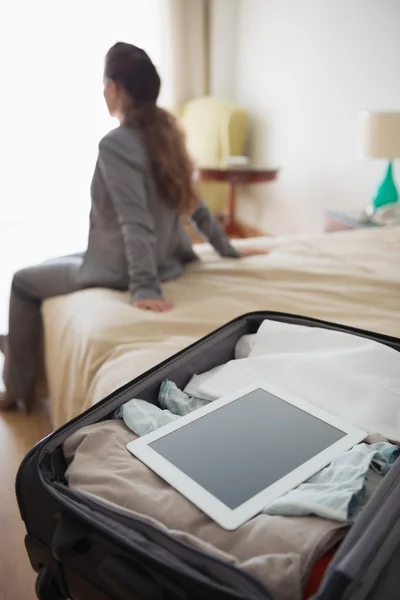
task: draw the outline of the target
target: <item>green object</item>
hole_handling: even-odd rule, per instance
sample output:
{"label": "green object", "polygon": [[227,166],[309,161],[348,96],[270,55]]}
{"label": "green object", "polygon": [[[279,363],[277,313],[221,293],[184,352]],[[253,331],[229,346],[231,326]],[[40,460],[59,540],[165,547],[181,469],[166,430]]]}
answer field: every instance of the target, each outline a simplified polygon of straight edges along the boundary
{"label": "green object", "polygon": [[383,206],[397,202],[399,200],[399,196],[397,188],[393,178],[393,166],[391,161],[389,161],[387,169],[384,178],[379,187],[373,200],[373,205],[375,209],[377,209]]}

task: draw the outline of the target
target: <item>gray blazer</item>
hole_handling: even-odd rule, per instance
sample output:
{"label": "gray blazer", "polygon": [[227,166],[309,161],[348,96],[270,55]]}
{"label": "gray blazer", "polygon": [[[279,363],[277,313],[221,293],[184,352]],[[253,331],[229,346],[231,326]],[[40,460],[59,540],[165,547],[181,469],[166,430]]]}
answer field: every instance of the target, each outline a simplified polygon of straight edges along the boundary
{"label": "gray blazer", "polygon": [[[139,131],[122,125],[103,137],[99,145],[99,152],[91,187],[91,208],[88,246],[79,278],[83,286],[99,286],[129,289],[134,299],[161,297],[160,282],[179,277],[187,263],[197,259],[188,236],[176,210],[160,199],[151,170],[148,156]],[[226,257],[238,257],[238,252],[234,249],[205,205],[201,203],[192,216],[194,223],[207,238],[219,254]]]}

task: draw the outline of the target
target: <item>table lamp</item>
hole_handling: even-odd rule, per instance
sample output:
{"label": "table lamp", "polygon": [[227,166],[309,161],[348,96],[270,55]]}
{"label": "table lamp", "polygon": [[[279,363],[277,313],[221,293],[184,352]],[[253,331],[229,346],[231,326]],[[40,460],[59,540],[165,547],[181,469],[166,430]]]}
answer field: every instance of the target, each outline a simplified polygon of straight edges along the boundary
{"label": "table lamp", "polygon": [[393,160],[400,157],[400,112],[372,112],[366,111],[361,114],[361,122],[360,151],[361,155],[370,158],[381,158],[389,160],[385,175],[372,201],[372,205],[374,210],[386,205],[399,201],[399,194],[393,178]]}

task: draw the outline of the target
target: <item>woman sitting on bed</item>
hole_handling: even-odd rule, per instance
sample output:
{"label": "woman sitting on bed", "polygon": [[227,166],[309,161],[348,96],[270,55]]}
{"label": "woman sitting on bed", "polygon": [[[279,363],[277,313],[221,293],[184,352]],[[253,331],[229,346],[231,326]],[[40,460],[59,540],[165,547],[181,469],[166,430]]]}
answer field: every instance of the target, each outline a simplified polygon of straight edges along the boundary
{"label": "woman sitting on bed", "polygon": [[172,304],[163,297],[160,283],[180,276],[186,264],[197,259],[181,221],[181,215],[188,215],[221,256],[234,258],[256,254],[257,250],[237,252],[225,236],[214,218],[200,200],[192,180],[192,165],[186,150],[183,136],[173,116],[156,105],[160,87],[160,79],[156,69],[146,53],[133,45],[118,42],[108,52],[105,63],[104,94],[109,112],[120,120],[120,126],[100,140],[98,158],[91,186],[91,209],[88,247],[85,253],[56,259],[18,272],[14,275],[10,301],[9,334],[0,338],[0,347],[5,355],[4,376],[6,391],[0,394],[0,408],[9,408],[18,402],[27,407],[33,394],[41,330],[41,302],[47,298],[91,287],[103,287],[130,291],[133,305],[140,309],[164,312],[172,309]]}

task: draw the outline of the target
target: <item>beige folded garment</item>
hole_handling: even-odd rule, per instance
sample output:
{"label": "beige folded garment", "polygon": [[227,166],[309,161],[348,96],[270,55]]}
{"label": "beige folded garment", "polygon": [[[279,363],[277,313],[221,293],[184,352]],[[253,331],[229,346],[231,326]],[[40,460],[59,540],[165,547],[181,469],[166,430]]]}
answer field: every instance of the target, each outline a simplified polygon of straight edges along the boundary
{"label": "beige folded garment", "polygon": [[314,517],[284,517],[261,515],[254,518],[235,531],[230,532],[221,528],[178,492],[127,451],[126,444],[137,437],[119,420],[111,420],[83,428],[71,436],[63,445],[65,457],[69,464],[66,477],[71,488],[91,495],[140,515],[149,517],[159,527],[166,526],[171,536],[234,564],[255,576],[273,593],[281,600],[301,600],[303,588],[316,561],[346,535],[346,528],[338,523]]}

